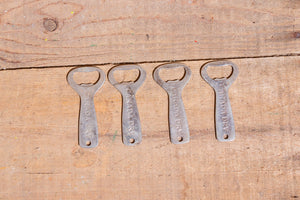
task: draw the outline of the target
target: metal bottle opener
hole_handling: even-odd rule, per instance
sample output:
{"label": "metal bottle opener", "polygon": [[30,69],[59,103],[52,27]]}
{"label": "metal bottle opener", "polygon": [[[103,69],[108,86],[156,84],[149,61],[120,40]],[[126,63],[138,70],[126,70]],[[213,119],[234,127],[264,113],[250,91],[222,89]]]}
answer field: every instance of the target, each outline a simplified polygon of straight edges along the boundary
{"label": "metal bottle opener", "polygon": [[[229,61],[218,61],[216,62],[210,62],[206,64],[201,68],[200,72],[203,79],[214,89],[215,95],[215,114],[216,138],[220,141],[233,141],[235,138],[235,129],[233,117],[228,93],[229,88],[233,82],[234,82],[238,75],[238,67],[233,63]],[[228,65],[232,67],[232,73],[229,77],[225,78],[217,79],[211,79],[208,75],[206,71],[208,67],[219,67],[228,66]]]}
{"label": "metal bottle opener", "polygon": [[[97,124],[96,113],[94,103],[94,95],[100,88],[103,84],[105,80],[105,73],[100,69],[96,67],[81,67],[79,68],[75,68],[69,71],[67,76],[67,80],[70,86],[77,92],[80,97],[80,105],[79,128],[79,145],[84,148],[92,148],[98,146],[98,128]],[[99,78],[96,83],[90,84],[83,83],[79,85],[74,81],[73,76],[75,72],[92,72],[96,70],[99,74]]]}
{"label": "metal bottle opener", "polygon": [[[173,63],[169,64],[165,64],[158,67],[154,70],[153,75],[154,80],[168,93],[169,103],[169,127],[170,139],[172,143],[176,144],[180,144],[189,142],[190,137],[188,124],[186,115],[182,98],[182,91],[185,86],[189,80],[191,76],[191,72],[190,68],[183,64],[179,63]],[[160,69],[164,69],[179,68],[183,67],[185,71],[184,77],[180,80],[175,80],[165,81],[160,78],[159,73]]]}
{"label": "metal bottle opener", "polygon": [[[136,101],[135,96],[136,92],[145,80],[146,76],[146,72],[138,65],[121,65],[113,68],[109,71],[108,75],[108,79],[111,84],[121,93],[122,97],[122,140],[125,145],[130,145],[130,146],[138,144],[141,142],[142,138],[141,128],[139,115]],[[139,69],[139,75],[138,79],[133,82],[132,81],[128,82],[117,82],[113,75],[114,71],[119,70],[130,70],[133,69]]]}

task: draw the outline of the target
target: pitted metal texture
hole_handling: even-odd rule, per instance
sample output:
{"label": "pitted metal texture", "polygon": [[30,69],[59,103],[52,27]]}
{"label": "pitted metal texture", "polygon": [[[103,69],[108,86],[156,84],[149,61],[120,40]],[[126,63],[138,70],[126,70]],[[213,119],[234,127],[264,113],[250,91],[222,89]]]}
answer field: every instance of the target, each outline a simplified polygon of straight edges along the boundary
{"label": "pitted metal texture", "polygon": [[[233,141],[235,138],[235,128],[232,111],[229,99],[228,91],[230,86],[236,79],[238,75],[238,67],[233,63],[229,61],[217,61],[215,62],[211,62],[207,63],[201,68],[200,73],[203,79],[214,89],[215,95],[215,120],[216,138],[220,141]],[[223,67],[226,66],[232,66],[232,74],[228,78],[214,79],[210,78],[207,72],[207,67]]]}
{"label": "pitted metal texture", "polygon": [[[94,96],[96,92],[100,89],[103,84],[105,80],[105,73],[100,69],[96,67],[81,67],[79,68],[75,68],[69,71],[67,76],[67,80],[70,86],[77,92],[80,97],[80,103],[79,126],[79,145],[84,148],[92,148],[98,146],[98,130],[97,121],[94,103]],[[75,82],[73,78],[75,72],[92,72],[96,70],[99,74],[99,78],[96,83],[90,84],[85,83],[80,85]]]}
{"label": "pitted metal texture", "polygon": [[[142,85],[146,78],[146,72],[138,65],[120,65],[111,69],[108,74],[108,79],[111,84],[121,93],[122,97],[122,140],[125,145],[132,146],[138,144],[142,141],[142,136],[140,120],[138,109],[136,101],[135,95],[139,87]],[[118,70],[131,70],[136,68],[139,72],[139,76],[136,81],[122,82],[117,82],[114,77],[114,72]]]}
{"label": "pitted metal texture", "polygon": [[[191,72],[190,68],[183,64],[179,63],[171,63],[169,64],[165,64],[158,67],[154,70],[153,75],[154,80],[166,91],[168,95],[169,105],[169,127],[170,141],[175,144],[181,144],[189,142],[190,138],[188,123],[182,98],[182,91],[185,86],[189,80],[191,76]],[[182,79],[176,80],[165,81],[160,78],[159,73],[161,69],[169,69],[180,68],[184,68],[185,73]]]}

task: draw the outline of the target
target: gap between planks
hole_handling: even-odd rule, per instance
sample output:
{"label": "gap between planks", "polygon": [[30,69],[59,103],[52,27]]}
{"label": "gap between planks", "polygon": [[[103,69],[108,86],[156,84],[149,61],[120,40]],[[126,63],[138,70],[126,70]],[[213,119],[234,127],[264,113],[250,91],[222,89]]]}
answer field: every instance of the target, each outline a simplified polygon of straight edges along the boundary
{"label": "gap between planks", "polygon": [[68,65],[64,65],[58,66],[60,65],[52,66],[46,66],[30,67],[26,67],[8,68],[1,68],[0,71],[22,70],[39,69],[59,68],[70,67],[92,66],[96,66],[113,65],[133,64],[138,64],[157,63],[177,62],[185,62],[196,61],[212,60],[214,61],[221,60],[248,59],[263,58],[282,57],[295,57],[300,56],[300,53],[290,53],[288,54],[279,54],[269,55],[259,56],[239,57],[231,57],[217,58],[213,58],[193,59],[188,59],[168,60],[162,60],[150,61],[130,62],[107,63],[89,64]]}

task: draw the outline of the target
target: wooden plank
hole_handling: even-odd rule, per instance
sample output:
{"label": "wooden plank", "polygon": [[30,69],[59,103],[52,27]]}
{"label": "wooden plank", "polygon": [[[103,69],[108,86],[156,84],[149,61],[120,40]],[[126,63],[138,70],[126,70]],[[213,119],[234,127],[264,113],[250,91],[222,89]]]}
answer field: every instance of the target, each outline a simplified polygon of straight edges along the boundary
{"label": "wooden plank", "polygon": [[[137,99],[143,132],[143,141],[139,146],[129,147],[122,144],[120,135],[121,123],[121,97],[117,90],[107,82],[96,96],[95,101],[99,130],[99,147],[92,149],[82,149],[77,144],[79,98],[66,81],[66,74],[71,68],[28,69],[24,70],[9,70],[1,71],[0,88],[1,93],[0,104],[0,141],[1,145],[0,158],[0,199],[29,199],[33,200],[66,199],[142,199],[146,200],[161,199],[246,199],[297,199],[300,195],[300,110],[299,106],[300,84],[300,57],[284,57],[280,58],[246,59],[233,60],[239,66],[240,75],[229,91],[235,121],[237,138],[234,142],[226,143],[218,142],[214,137],[214,95],[212,90],[202,79],[199,74],[199,68],[204,62],[185,62],[192,70],[192,78],[184,90],[183,96],[191,133],[191,142],[183,145],[173,145],[168,140],[167,103],[167,96],[163,89],[154,82],[151,75],[152,71],[159,64],[146,64],[140,65],[147,70],[147,79],[136,95]],[[112,65],[100,66],[107,72]]]}
{"label": "wooden plank", "polygon": [[[16,1],[12,0],[0,1],[0,68],[12,68],[46,66],[56,66],[86,64],[93,64],[174,60],[204,59],[238,57],[249,57],[294,54],[300,54],[300,2],[295,0],[275,0],[267,1],[263,0],[251,1],[235,0],[227,1],[217,0],[213,1],[181,0],[146,1],[124,0],[107,1],[103,0],[66,0],[62,1],[52,0],[43,1],[33,0]],[[58,23],[55,31],[52,23],[44,28],[44,19],[52,19]]]}

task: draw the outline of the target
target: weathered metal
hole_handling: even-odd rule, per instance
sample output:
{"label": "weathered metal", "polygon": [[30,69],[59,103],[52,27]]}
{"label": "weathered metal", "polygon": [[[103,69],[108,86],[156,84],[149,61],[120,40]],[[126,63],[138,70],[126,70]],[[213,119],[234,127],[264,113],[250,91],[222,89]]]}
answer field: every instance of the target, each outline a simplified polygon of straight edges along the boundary
{"label": "weathered metal", "polygon": [[[142,85],[146,78],[146,72],[138,65],[121,65],[113,68],[109,71],[108,75],[108,79],[111,84],[121,93],[122,97],[122,140],[124,144],[130,146],[135,145],[140,143],[142,139],[141,127],[139,115],[135,95],[139,87]],[[133,69],[139,69],[139,75],[138,79],[134,81],[124,82],[117,82],[114,77],[113,73],[117,70],[130,70]]]}
{"label": "weathered metal", "polygon": [[[173,63],[169,64],[165,64],[158,67],[154,70],[153,75],[154,80],[168,93],[169,105],[169,125],[170,141],[175,144],[180,144],[189,142],[190,138],[188,123],[182,99],[182,91],[185,86],[189,80],[191,76],[191,72],[190,68],[183,64],[179,63]],[[184,77],[179,80],[173,80],[165,81],[160,78],[159,73],[160,69],[168,69],[179,68],[183,67],[185,71]]]}
{"label": "weathered metal", "polygon": [[[207,63],[201,68],[200,73],[203,79],[214,89],[215,95],[215,118],[216,138],[220,141],[231,141],[235,139],[235,129],[232,111],[229,99],[228,91],[230,86],[234,82],[238,75],[238,67],[233,63],[229,61],[217,61],[215,62],[211,62]],[[232,73],[229,77],[225,78],[221,78],[215,79],[210,78],[207,72],[207,67],[222,67],[225,66],[232,66]]]}
{"label": "weathered metal", "polygon": [[[94,103],[94,95],[100,88],[103,84],[105,80],[105,73],[100,69],[96,67],[82,67],[78,68],[75,68],[69,71],[67,76],[67,80],[70,86],[77,92],[80,97],[80,104],[79,127],[79,145],[84,148],[92,148],[98,146],[98,130],[97,121]],[[75,72],[92,72],[96,70],[99,74],[99,78],[96,83],[90,84],[83,83],[79,85],[74,81],[73,76]]]}

